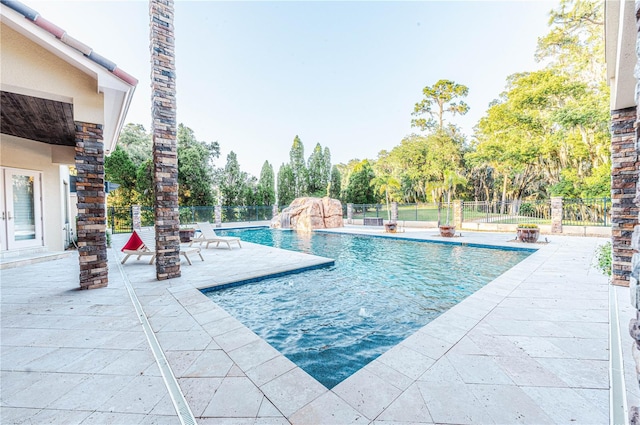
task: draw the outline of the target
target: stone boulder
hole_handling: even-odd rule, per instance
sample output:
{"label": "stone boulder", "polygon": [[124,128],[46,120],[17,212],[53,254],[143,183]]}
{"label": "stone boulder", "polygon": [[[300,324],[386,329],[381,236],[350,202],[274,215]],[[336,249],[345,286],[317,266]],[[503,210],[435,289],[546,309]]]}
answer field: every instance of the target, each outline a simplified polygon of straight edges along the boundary
{"label": "stone boulder", "polygon": [[286,208],[271,220],[271,228],[290,228],[295,230],[310,231],[314,229],[335,228],[344,226],[342,206],[341,201],[327,197],[322,198],[306,197],[297,198]]}

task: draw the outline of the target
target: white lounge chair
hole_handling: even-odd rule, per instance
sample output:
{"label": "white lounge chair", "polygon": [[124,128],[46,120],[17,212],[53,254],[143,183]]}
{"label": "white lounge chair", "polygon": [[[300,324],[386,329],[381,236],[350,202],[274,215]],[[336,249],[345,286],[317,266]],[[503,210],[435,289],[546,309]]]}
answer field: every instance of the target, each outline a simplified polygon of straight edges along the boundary
{"label": "white lounge chair", "polygon": [[[153,264],[156,257],[155,238],[155,232],[151,229],[147,230],[141,229],[136,229],[136,232],[144,244],[136,250],[130,250],[126,249],[122,251],[126,254],[121,263],[124,264],[131,255],[137,256],[138,261],[143,256],[152,256],[148,264]],[[188,255],[197,253],[203,262],[204,260],[199,247],[185,247],[181,246],[179,254],[185,258],[189,265],[193,265]]]}
{"label": "white lounge chair", "polygon": [[236,237],[231,237],[219,236],[216,234],[214,229],[209,222],[199,222],[195,224],[197,225],[201,232],[199,237],[193,238],[190,244],[190,246],[195,243],[201,244],[206,243],[206,248],[208,248],[211,243],[215,243],[217,248],[221,242],[227,244],[228,248],[231,249],[231,243],[237,243],[241,249],[241,245],[240,238]]}

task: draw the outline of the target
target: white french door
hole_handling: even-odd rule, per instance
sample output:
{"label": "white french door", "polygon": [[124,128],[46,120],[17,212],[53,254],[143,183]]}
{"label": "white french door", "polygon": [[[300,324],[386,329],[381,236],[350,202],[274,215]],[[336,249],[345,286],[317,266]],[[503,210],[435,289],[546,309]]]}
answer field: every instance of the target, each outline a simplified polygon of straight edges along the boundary
{"label": "white french door", "polygon": [[2,193],[0,204],[0,250],[9,250],[43,245],[41,184],[42,173],[37,171],[1,167],[0,174]]}

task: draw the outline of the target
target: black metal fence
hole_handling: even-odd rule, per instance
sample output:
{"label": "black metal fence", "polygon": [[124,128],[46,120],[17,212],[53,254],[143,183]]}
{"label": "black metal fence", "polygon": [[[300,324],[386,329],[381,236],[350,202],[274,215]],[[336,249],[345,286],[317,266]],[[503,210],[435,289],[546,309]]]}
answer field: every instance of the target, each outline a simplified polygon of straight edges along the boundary
{"label": "black metal fence", "polygon": [[494,201],[467,201],[463,202],[463,218],[465,222],[507,224],[518,224],[522,223],[543,224],[551,224],[551,205],[550,200],[537,200],[529,201],[515,200],[506,202]]}
{"label": "black metal fence", "polygon": [[[517,200],[508,202],[466,201],[462,202],[464,222],[514,224],[526,223],[551,224],[551,207],[550,200]],[[611,198],[598,198],[596,199],[563,199],[563,226],[609,226],[611,222]],[[398,204],[398,221],[416,221],[445,222],[448,214],[449,222],[453,221],[453,205],[432,203]],[[225,223],[234,222],[267,221],[273,218],[273,206],[236,206],[232,207],[222,206],[221,211],[221,221]],[[126,233],[132,231],[132,220],[131,207],[107,207],[107,224],[112,233]],[[215,206],[210,206],[179,207],[180,221],[183,225],[203,221],[215,222]],[[390,214],[386,204],[353,204],[353,219],[376,218],[388,219]],[[142,226],[152,226],[155,220],[152,207],[141,207]],[[347,219],[347,204],[342,204],[343,218]],[[279,212],[287,207],[278,207]]]}

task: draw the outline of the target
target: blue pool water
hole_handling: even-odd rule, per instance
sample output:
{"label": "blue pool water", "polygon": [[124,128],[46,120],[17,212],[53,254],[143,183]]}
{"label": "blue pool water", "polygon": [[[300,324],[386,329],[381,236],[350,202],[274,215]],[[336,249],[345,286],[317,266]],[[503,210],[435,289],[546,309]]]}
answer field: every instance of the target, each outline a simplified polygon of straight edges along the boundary
{"label": "blue pool water", "polygon": [[287,249],[305,252],[336,259],[334,266],[263,280],[256,283],[205,292],[208,296],[324,385],[331,388],[529,255],[531,252],[408,241],[393,241],[385,238],[315,232],[311,234],[267,229],[219,232],[226,235],[239,236],[242,240]]}

